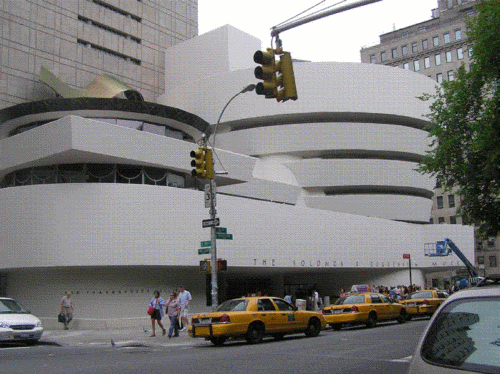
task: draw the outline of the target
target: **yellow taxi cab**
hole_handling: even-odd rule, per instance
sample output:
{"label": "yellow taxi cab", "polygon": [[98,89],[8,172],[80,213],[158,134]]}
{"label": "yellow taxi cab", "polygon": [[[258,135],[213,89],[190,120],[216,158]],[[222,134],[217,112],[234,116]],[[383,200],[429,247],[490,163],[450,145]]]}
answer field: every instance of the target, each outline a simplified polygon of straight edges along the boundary
{"label": "yellow taxi cab", "polygon": [[449,295],[447,292],[438,290],[420,290],[409,295],[407,299],[401,301],[401,304],[405,306],[406,310],[407,310],[408,320],[415,316],[431,316],[437,309],[441,304]]}
{"label": "yellow taxi cab", "polygon": [[378,293],[366,292],[365,293],[351,294],[340,298],[332,305],[323,308],[323,314],[328,324],[335,330],[339,330],[345,325],[349,325],[364,324],[368,327],[375,327],[378,321],[396,320],[400,323],[404,323],[407,318],[406,310],[404,306],[398,303],[394,303],[384,295]]}
{"label": "yellow taxi cab", "polygon": [[250,344],[260,343],[265,335],[271,335],[277,339],[281,339],[284,335],[302,332],[311,337],[316,336],[326,327],[326,321],[320,312],[298,310],[297,308],[280,298],[274,297],[260,296],[258,297],[246,297],[228,300],[221,304],[215,312],[197,314],[193,316],[191,325],[188,329],[189,336],[196,338],[204,338],[210,341],[215,345],[222,345],[229,337],[244,337]]}

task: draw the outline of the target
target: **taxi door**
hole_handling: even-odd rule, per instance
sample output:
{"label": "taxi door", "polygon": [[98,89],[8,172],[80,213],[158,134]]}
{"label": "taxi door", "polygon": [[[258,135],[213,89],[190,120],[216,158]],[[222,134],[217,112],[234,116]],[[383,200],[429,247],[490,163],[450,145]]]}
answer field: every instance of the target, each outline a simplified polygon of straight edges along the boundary
{"label": "taxi door", "polygon": [[293,306],[281,299],[275,298],[273,300],[277,307],[279,312],[277,317],[278,323],[281,329],[287,331],[291,331],[299,329],[305,329],[308,321],[301,321],[301,314],[294,310]]}
{"label": "taxi door", "polygon": [[257,300],[257,306],[259,318],[264,322],[265,326],[265,332],[273,332],[278,330],[280,323],[278,314],[278,310],[276,309],[275,305],[270,298],[261,298]]}
{"label": "taxi door", "polygon": [[389,304],[384,303],[378,294],[370,294],[370,299],[371,303],[374,307],[374,308],[377,312],[378,319],[381,320],[387,319],[389,314]]}
{"label": "taxi door", "polygon": [[384,295],[380,295],[380,296],[383,301],[384,305],[387,305],[388,310],[388,314],[386,318],[391,319],[396,318],[399,316],[401,308],[400,306],[393,303]]}

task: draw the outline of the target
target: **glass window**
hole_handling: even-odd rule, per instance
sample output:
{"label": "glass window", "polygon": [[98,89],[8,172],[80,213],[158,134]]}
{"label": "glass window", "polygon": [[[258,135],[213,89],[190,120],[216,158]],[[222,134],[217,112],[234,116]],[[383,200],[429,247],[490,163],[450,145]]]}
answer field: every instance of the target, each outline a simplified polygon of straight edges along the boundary
{"label": "glass window", "polygon": [[454,73],[453,71],[449,71],[447,72],[448,78],[449,81],[453,81],[454,79]]}
{"label": "glass window", "polygon": [[408,70],[409,70],[409,63],[404,63],[403,65],[403,69]]}
{"label": "glass window", "polygon": [[489,256],[489,267],[497,267],[497,260],[496,256]]}
{"label": "glass window", "polygon": [[376,59],[374,54],[370,55],[370,63],[376,63]]}
{"label": "glass window", "polygon": [[170,172],[167,176],[167,185],[171,187],[184,188],[186,183],[185,184],[185,179],[183,176],[171,173]]}
{"label": "glass window", "polygon": [[417,42],[413,42],[412,45],[412,52],[414,53],[418,52],[418,44]]}
{"label": "glass window", "polygon": [[433,46],[439,46],[439,38],[440,37],[437,36],[433,37]]}
{"label": "glass window", "polygon": [[450,43],[451,39],[450,40],[450,35],[449,33],[445,33],[443,36],[444,42],[444,44]]}
{"label": "glass window", "polygon": [[248,300],[230,300],[223,302],[217,309],[217,311],[245,311],[247,307],[248,303]]}
{"label": "glass window", "polygon": [[293,311],[293,306],[286,302],[286,301],[279,299],[273,299],[278,308],[278,310],[283,311]]}
{"label": "glass window", "polygon": [[436,75],[436,79],[437,83],[441,83],[443,82],[443,78],[442,73],[437,73]]}
{"label": "glass window", "polygon": [[342,297],[335,301],[334,305],[339,305],[358,304],[363,304],[365,303],[365,299],[364,295],[350,295],[352,296]]}
{"label": "glass window", "polygon": [[123,183],[142,184],[142,169],[140,166],[122,165],[117,165],[117,174],[116,178],[118,183]]}
{"label": "glass window", "polygon": [[393,59],[397,58],[397,48],[394,48],[391,50],[392,56]]}
{"label": "glass window", "polygon": [[152,123],[144,123],[143,127],[143,131],[146,132],[155,134],[160,135],[165,135],[165,127],[160,125],[150,124]]}
{"label": "glass window", "polygon": [[382,303],[382,301],[378,295],[371,294],[370,297],[372,303]]}
{"label": "glass window", "polygon": [[450,216],[450,224],[455,224],[457,223],[456,218],[456,216]]}
{"label": "glass window", "polygon": [[473,47],[471,46],[469,46],[468,49],[469,58],[472,58],[473,56]]}
{"label": "glass window", "polygon": [[430,57],[425,57],[424,60],[424,68],[426,69],[430,68]]}
{"label": "glass window", "polygon": [[402,47],[402,55],[404,56],[408,54],[408,47],[409,46],[405,45],[403,46]]}
{"label": "glass window", "polygon": [[452,208],[456,207],[455,206],[455,199],[454,195],[449,195],[448,198],[449,207]]}
{"label": "glass window", "polygon": [[447,51],[445,54],[447,64],[448,63],[452,62],[452,52],[450,51]]}
{"label": "glass window", "polygon": [[453,0],[447,0],[447,2],[448,8],[452,8],[453,6]]}
{"label": "glass window", "polygon": [[462,35],[461,30],[455,30],[455,40],[460,40],[462,39]]}
{"label": "glass window", "polygon": [[498,329],[500,322],[500,299],[497,295],[489,297],[474,297],[453,301],[443,308],[433,322],[422,344],[421,354],[423,359],[433,364],[472,372],[495,373],[500,372],[500,360],[498,360],[498,344],[499,340]]}
{"label": "glass window", "polygon": [[437,200],[436,198],[437,204],[437,209],[443,209],[443,196],[437,196]]}
{"label": "glass window", "polygon": [[477,262],[479,265],[483,265],[484,263],[484,256],[478,256],[477,261]]}
{"label": "glass window", "polygon": [[381,61],[386,61],[386,52],[384,51],[380,53],[381,59]]}
{"label": "glass window", "polygon": [[117,119],[117,125],[134,129],[139,130],[143,124],[142,121],[136,121],[120,119]]}
{"label": "glass window", "polygon": [[422,40],[422,49],[424,50],[428,49],[428,40],[426,39],[424,40]]}
{"label": "glass window", "polygon": [[115,169],[114,165],[102,164],[87,164],[88,182],[111,183],[115,182]]}
{"label": "glass window", "polygon": [[458,60],[462,60],[464,58],[464,54],[463,49],[462,47],[458,48],[457,49],[457,58]]}
{"label": "glass window", "polygon": [[445,218],[443,217],[439,217],[438,220],[438,224],[444,224],[445,222]]}
{"label": "glass window", "polygon": [[419,71],[420,69],[420,64],[419,60],[417,60],[413,62],[414,67],[414,71]]}
{"label": "glass window", "polygon": [[440,54],[436,54],[435,57],[435,65],[437,66],[441,65],[441,56]]}
{"label": "glass window", "polygon": [[259,299],[257,302],[258,310],[261,311],[276,311],[276,309],[274,305],[270,299],[266,298],[262,299]]}

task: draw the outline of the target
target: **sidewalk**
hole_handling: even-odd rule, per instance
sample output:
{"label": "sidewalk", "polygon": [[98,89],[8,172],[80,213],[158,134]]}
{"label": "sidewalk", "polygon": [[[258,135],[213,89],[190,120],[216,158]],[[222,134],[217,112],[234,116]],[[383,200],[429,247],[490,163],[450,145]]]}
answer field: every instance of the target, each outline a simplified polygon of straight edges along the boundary
{"label": "sidewalk", "polygon": [[167,335],[163,336],[161,329],[157,328],[156,333],[156,337],[150,337],[151,333],[151,329],[139,329],[141,328],[127,329],[99,330],[85,330],[71,329],[71,326],[69,330],[57,329],[45,330],[40,340],[41,344],[46,343],[58,344],[62,346],[76,346],[127,347],[179,346],[188,346],[205,342],[203,339],[195,339],[188,336],[187,331],[179,332],[179,337],[173,337],[169,339]]}

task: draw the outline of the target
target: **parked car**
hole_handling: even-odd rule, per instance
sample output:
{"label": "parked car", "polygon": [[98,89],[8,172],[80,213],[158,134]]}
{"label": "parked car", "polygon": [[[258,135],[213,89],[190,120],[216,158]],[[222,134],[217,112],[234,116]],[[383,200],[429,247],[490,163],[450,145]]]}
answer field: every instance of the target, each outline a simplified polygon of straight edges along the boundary
{"label": "parked car", "polygon": [[349,325],[364,324],[368,327],[375,327],[378,321],[396,320],[400,323],[404,323],[407,319],[407,315],[405,307],[398,303],[393,303],[384,295],[377,293],[371,293],[352,294],[340,298],[332,305],[323,308],[323,314],[328,324],[335,330],[339,330],[345,325]]}
{"label": "parked car", "polygon": [[447,292],[438,290],[421,290],[410,294],[407,299],[401,301],[401,304],[405,306],[408,315],[408,319],[410,319],[414,316],[431,316],[436,311],[439,306],[449,295]]}
{"label": "parked car", "polygon": [[215,345],[222,345],[229,337],[243,337],[252,344],[261,342],[265,335],[271,335],[278,339],[287,334],[304,332],[308,336],[317,336],[326,326],[326,322],[321,313],[310,311],[299,310],[281,298],[273,297],[245,297],[226,301],[219,306],[215,312],[197,314],[193,316],[191,325],[188,329],[188,334],[194,338],[204,338],[211,341]]}
{"label": "parked car", "polygon": [[431,319],[417,347],[410,363],[409,374],[431,373],[435,374],[474,373],[500,373],[500,286],[494,286],[476,287],[456,292],[443,302]]}
{"label": "parked car", "polygon": [[23,341],[32,344],[36,343],[41,337],[43,332],[43,328],[40,320],[29,312],[13,299],[1,297],[0,300],[0,341]]}

